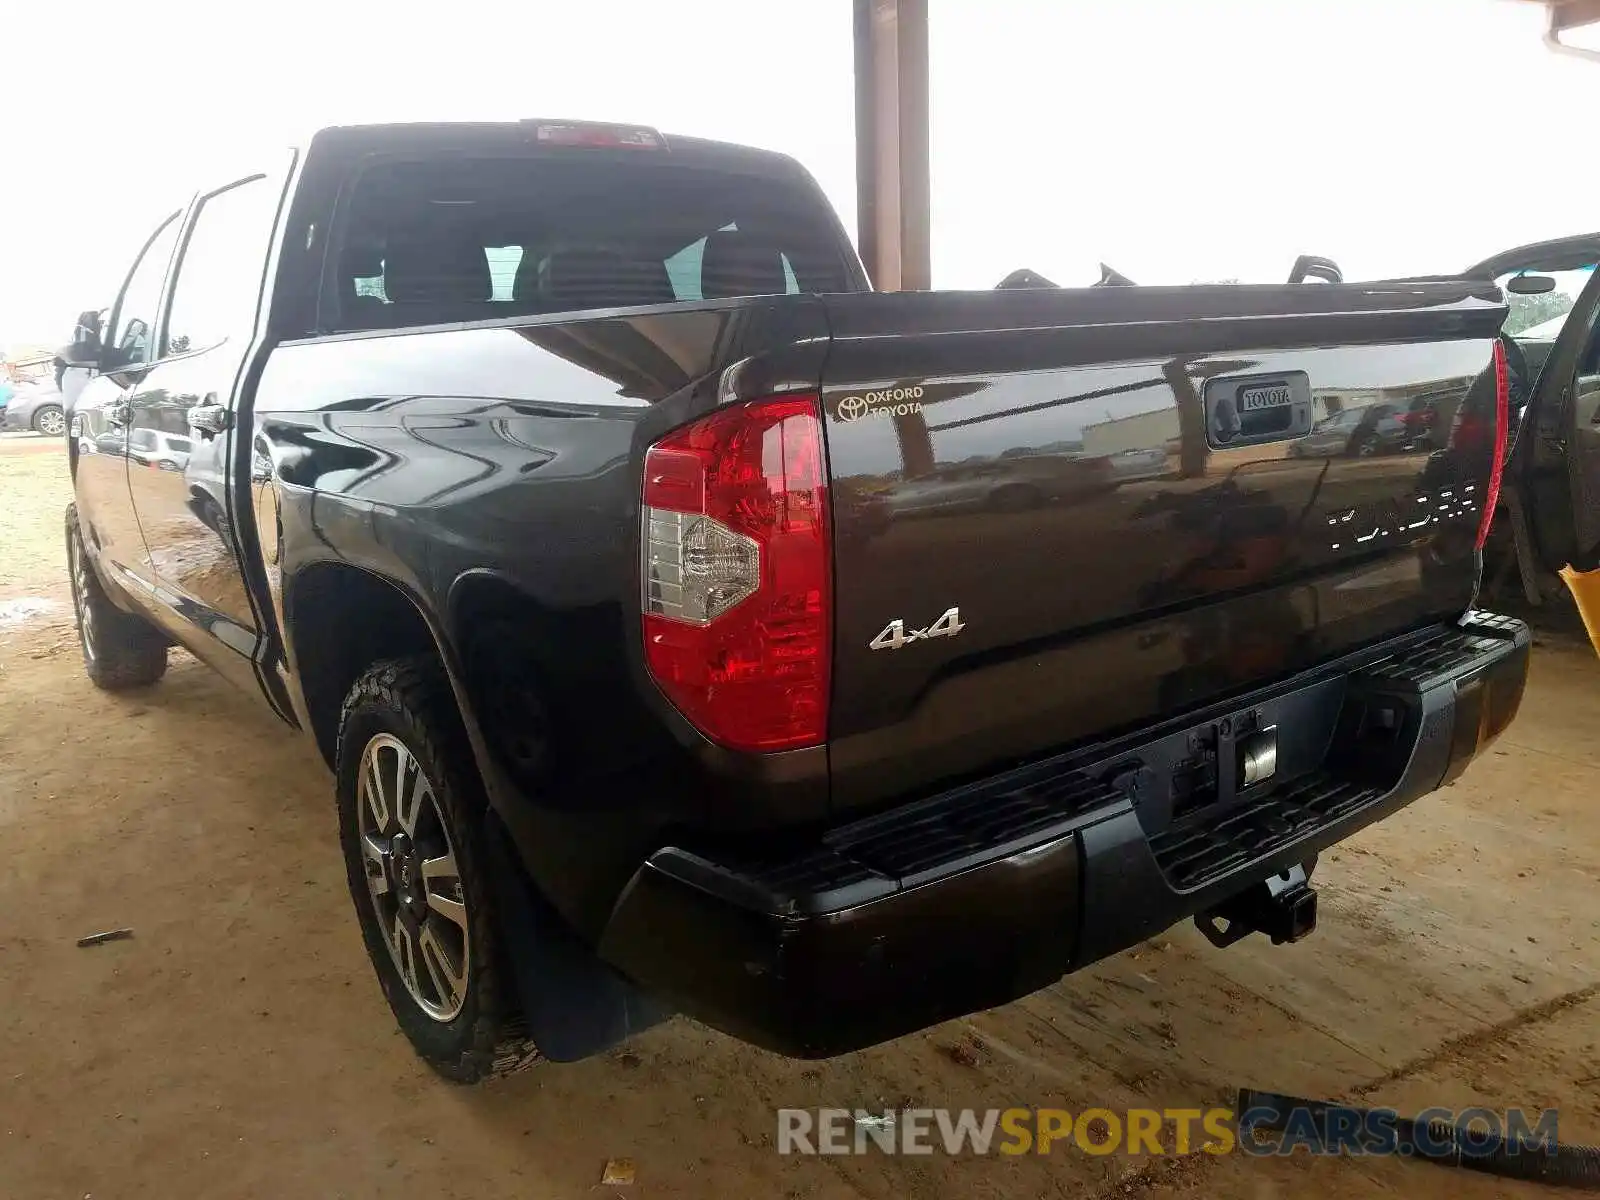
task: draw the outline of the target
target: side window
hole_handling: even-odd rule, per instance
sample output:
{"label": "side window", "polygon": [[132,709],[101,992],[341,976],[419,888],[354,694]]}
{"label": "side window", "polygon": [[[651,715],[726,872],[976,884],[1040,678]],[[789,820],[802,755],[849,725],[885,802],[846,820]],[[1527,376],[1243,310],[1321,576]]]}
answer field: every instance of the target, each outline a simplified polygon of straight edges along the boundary
{"label": "side window", "polygon": [[664,262],[676,299],[680,301],[702,299],[700,277],[706,238],[702,237],[666,258]]}
{"label": "side window", "polygon": [[151,362],[157,314],[163,281],[175,246],[180,226],[179,214],[173,213],[141,253],[125,285],[106,344],[115,350],[114,363],[118,368]]}
{"label": "side window", "polygon": [[[676,299],[680,301],[705,299],[702,265],[709,234],[688,245],[666,258],[664,262]],[[792,264],[787,254],[779,253],[784,279],[784,294],[797,294],[800,289]],[[715,232],[738,232],[737,222],[730,222]]]}
{"label": "side window", "polygon": [[266,177],[254,177],[204,198],[181,254],[166,325],[165,356],[207,349],[231,337],[248,340],[253,328],[278,199],[277,190]]}
{"label": "side window", "polygon": [[516,276],[524,254],[524,247],[516,245],[486,247],[485,252],[490,271],[492,290],[491,299],[500,302],[507,302],[513,299]]}
{"label": "side window", "polygon": [[[521,245],[485,246],[484,252],[489,268],[491,283],[491,301],[508,302],[513,299],[516,279],[525,250]],[[348,280],[347,300],[365,297],[388,302],[381,258],[371,268],[371,274],[357,274],[352,268]]]}
{"label": "side window", "polygon": [[376,274],[365,276],[352,276],[353,295],[357,297],[368,297],[383,302],[387,301],[380,264],[380,269]]}

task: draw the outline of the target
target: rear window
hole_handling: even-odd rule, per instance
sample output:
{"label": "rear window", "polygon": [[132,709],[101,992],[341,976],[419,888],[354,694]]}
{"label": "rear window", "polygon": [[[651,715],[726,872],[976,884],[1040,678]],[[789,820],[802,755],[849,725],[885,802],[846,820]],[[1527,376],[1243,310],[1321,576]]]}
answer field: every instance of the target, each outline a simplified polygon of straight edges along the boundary
{"label": "rear window", "polygon": [[784,178],[673,164],[667,154],[626,161],[579,152],[571,155],[394,161],[368,166],[354,187],[336,269],[338,329],[378,328],[748,296],[853,290],[836,227],[818,192],[800,175]]}

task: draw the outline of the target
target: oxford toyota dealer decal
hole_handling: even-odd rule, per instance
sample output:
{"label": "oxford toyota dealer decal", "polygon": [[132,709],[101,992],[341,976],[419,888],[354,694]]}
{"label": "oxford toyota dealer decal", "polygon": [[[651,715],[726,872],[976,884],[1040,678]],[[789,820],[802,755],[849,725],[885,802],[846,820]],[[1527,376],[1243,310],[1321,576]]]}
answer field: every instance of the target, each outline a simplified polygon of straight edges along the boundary
{"label": "oxford toyota dealer decal", "polygon": [[884,417],[905,416],[922,412],[923,386],[907,386],[852,394],[841,397],[836,404],[836,420],[847,423],[870,417]]}

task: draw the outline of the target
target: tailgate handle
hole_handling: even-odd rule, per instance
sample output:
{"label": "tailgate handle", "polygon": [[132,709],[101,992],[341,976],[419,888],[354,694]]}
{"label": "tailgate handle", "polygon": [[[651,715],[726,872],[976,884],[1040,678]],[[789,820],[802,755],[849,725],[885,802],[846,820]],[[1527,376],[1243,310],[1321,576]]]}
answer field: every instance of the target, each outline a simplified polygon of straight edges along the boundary
{"label": "tailgate handle", "polygon": [[1213,449],[1220,450],[1302,438],[1310,432],[1312,411],[1311,390],[1306,372],[1289,372],[1269,375],[1219,376],[1206,380],[1204,391],[1207,441]]}

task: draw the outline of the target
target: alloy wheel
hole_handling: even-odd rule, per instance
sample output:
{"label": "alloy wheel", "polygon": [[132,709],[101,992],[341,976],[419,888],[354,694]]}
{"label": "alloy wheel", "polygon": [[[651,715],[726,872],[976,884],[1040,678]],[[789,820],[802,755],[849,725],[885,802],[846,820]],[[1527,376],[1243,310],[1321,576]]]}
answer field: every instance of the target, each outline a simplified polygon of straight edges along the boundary
{"label": "alloy wheel", "polygon": [[432,783],[413,754],[394,736],[378,733],[364,747],[358,771],[357,824],[365,875],[379,929],[400,977],[419,1008],[435,1021],[448,1022],[460,1013],[468,994],[471,945],[466,899],[453,846]]}
{"label": "alloy wheel", "polygon": [[91,581],[88,573],[91,569],[81,543],[81,536],[75,532],[68,538],[69,562],[73,600],[83,652],[87,660],[93,662],[96,656],[92,606],[87,603]]}
{"label": "alloy wheel", "polygon": [[38,432],[50,436],[61,436],[66,430],[66,419],[62,410],[54,408],[49,408],[40,412],[37,418],[37,426]]}

